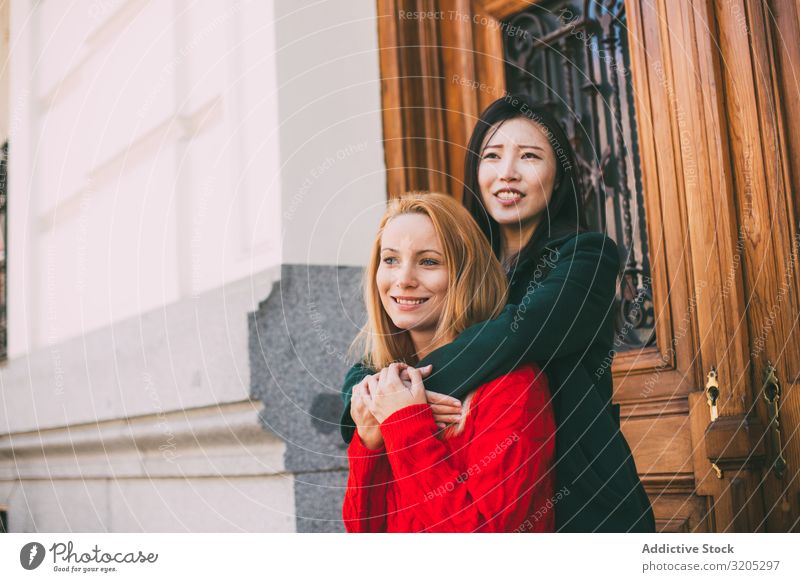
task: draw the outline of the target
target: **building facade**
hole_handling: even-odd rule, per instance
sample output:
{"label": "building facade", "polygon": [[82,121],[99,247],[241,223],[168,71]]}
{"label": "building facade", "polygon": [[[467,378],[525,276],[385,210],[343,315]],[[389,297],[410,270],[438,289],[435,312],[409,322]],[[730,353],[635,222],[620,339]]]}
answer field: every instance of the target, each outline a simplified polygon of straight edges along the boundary
{"label": "building facade", "polygon": [[[7,265],[7,357],[0,367],[0,501],[9,531],[293,531],[342,529],[339,517],[346,462],[344,445],[331,422],[346,364],[331,352],[345,350],[359,323],[358,274],[386,200],[374,3],[88,0],[75,3],[24,1],[5,3],[4,131],[9,143]],[[344,288],[353,319],[330,325],[336,307],[337,277],[347,274]],[[313,298],[296,289],[295,273],[315,279]],[[282,343],[282,317],[300,318],[289,322],[296,348]],[[303,456],[305,434],[319,435],[314,458]],[[278,351],[259,359],[267,346]]]}
{"label": "building facade", "polygon": [[562,120],[581,164],[588,222],[617,241],[623,267],[619,280],[615,348],[598,374],[611,374],[625,434],[662,531],[796,531],[800,520],[800,398],[794,389],[800,382],[800,103],[800,10],[793,0],[549,0],[205,1],[85,0],[73,3],[14,0],[3,5],[2,127],[8,147],[3,256],[5,359],[0,366],[0,508],[9,531],[342,531],[340,513],[347,468],[345,445],[339,435],[340,383],[349,364],[348,346],[364,319],[360,278],[385,201],[407,190],[436,190],[462,197],[464,148],[480,112],[495,99],[517,92],[532,94]]}

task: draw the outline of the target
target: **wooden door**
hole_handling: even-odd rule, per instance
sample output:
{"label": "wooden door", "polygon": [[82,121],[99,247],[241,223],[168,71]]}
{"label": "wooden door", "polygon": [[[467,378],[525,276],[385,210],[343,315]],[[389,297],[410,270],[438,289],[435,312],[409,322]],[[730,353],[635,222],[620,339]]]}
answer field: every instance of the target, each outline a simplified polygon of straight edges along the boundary
{"label": "wooden door", "polygon": [[745,0],[727,3],[726,10],[718,10],[719,50],[723,58],[721,66],[732,171],[737,234],[734,260],[741,265],[746,318],[742,323],[748,337],[747,369],[740,380],[747,391],[745,403],[754,405],[758,425],[764,428],[763,439],[753,447],[764,459],[759,481],[763,505],[761,520],[755,526],[772,532],[797,531],[800,520],[800,387],[800,356],[798,251],[800,244],[798,225],[798,194],[800,190],[800,78],[800,13],[794,0]]}
{"label": "wooden door", "polygon": [[[792,1],[634,0],[531,2],[524,0],[380,0],[378,4],[384,101],[384,132],[390,197],[408,189],[445,189],[460,197],[464,147],[481,109],[527,76],[553,86],[553,69],[587,81],[566,83],[550,93],[584,116],[591,109],[601,112],[589,125],[617,137],[593,143],[600,151],[586,162],[587,188],[598,187],[609,195],[596,205],[596,218],[625,251],[619,296],[622,320],[633,318],[637,341],[621,341],[613,365],[615,401],[621,404],[622,426],[662,531],[785,531],[798,526],[798,396],[792,390],[800,380],[800,354],[796,329],[798,309],[797,239],[798,161],[797,45],[798,12]],[[773,467],[777,452],[762,386],[768,362],[774,363],[782,391],[779,418],[786,467],[780,479]],[[543,48],[572,57],[557,68],[535,51]],[[597,61],[601,50],[619,66],[602,74]],[[513,43],[520,27],[526,29],[525,46]],[[580,105],[581,91],[594,92],[588,107]],[[615,28],[625,30],[624,38],[611,34]],[[641,298],[638,309],[630,309],[631,300]],[[784,15],[777,25],[771,13]]]}

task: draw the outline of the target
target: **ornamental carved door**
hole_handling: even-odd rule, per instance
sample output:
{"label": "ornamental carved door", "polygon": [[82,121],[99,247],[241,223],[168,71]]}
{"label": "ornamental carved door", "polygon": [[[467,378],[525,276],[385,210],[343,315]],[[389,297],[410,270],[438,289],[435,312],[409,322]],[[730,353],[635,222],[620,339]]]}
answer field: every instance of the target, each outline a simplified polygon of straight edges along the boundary
{"label": "ornamental carved door", "polygon": [[618,290],[618,327],[613,364],[614,400],[621,405],[622,426],[662,531],[797,531],[800,514],[800,390],[798,207],[800,196],[800,16],[793,0],[557,0],[378,0],[385,147],[389,196],[411,189],[440,189],[460,198],[465,144],[481,110],[506,91],[534,94],[563,119],[583,171],[588,221],[617,241],[623,266]]}

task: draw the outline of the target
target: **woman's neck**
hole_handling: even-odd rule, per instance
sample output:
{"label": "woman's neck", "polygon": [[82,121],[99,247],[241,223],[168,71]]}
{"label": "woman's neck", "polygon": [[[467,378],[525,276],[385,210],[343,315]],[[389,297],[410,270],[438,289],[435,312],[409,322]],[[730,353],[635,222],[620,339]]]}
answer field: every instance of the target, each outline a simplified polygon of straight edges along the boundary
{"label": "woman's neck", "polygon": [[507,260],[518,253],[531,239],[539,221],[537,220],[526,224],[501,225],[502,245],[502,259],[504,263]]}
{"label": "woman's neck", "polygon": [[420,361],[437,348],[447,343],[436,339],[436,329],[428,331],[411,331],[409,332],[418,361]]}

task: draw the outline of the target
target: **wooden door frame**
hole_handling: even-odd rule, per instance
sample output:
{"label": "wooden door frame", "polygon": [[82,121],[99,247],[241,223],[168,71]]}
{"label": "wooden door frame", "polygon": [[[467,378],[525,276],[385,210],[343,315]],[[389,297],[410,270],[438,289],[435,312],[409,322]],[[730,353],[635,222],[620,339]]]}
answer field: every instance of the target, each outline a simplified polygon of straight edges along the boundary
{"label": "wooden door frame", "polygon": [[[485,3],[466,0],[377,0],[383,113],[384,142],[387,174],[387,188],[390,198],[409,190],[424,189],[449,192],[460,199],[462,188],[458,177],[463,175],[464,147],[480,113],[489,103],[502,96],[505,86],[502,38],[496,14],[514,13],[513,6],[526,7],[527,2],[486,2],[499,7],[475,12],[474,7]],[[401,13],[443,13],[460,15],[453,18],[417,18],[401,16]],[[464,27],[462,15],[468,19],[477,18],[479,23]],[[481,79],[478,88],[464,83]],[[409,136],[426,136],[425,142]],[[415,104],[409,112],[408,102]],[[479,24],[484,17],[486,25]]]}

